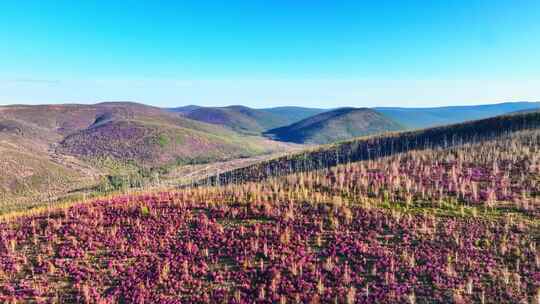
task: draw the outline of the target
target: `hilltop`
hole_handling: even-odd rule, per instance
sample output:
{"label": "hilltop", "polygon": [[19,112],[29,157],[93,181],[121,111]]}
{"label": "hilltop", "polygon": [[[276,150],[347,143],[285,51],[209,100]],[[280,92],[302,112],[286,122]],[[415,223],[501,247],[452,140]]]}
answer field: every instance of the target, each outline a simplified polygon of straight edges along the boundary
{"label": "hilltop", "polygon": [[191,105],[180,107],[167,109],[168,111],[181,114],[191,119],[195,120],[227,127],[241,133],[258,135],[267,130],[288,125],[317,114],[328,111],[324,109],[297,107],[292,106],[256,109],[244,106],[235,105],[222,107],[206,107]]}
{"label": "hilltop", "polygon": [[367,108],[341,108],[334,110],[324,112],[300,121],[291,125],[267,131],[265,135],[278,140],[298,143],[315,144],[324,144],[349,139],[355,137],[369,135],[403,129],[400,125],[377,112]]}
{"label": "hilltop", "polygon": [[186,110],[182,113],[184,117],[198,121],[217,125],[224,126],[238,132],[255,135],[274,127],[285,125],[289,122],[287,119],[277,115],[264,111],[242,106],[228,106],[226,107],[205,107],[193,108],[190,110]]}

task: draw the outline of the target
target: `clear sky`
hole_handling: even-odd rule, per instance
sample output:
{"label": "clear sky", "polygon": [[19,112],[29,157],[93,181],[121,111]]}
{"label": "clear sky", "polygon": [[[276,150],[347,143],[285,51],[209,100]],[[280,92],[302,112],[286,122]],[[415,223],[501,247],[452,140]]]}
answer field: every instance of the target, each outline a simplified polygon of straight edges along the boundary
{"label": "clear sky", "polygon": [[474,0],[408,1],[328,1],[308,0],[260,1],[256,0],[234,1],[0,1],[0,104],[21,103],[58,103],[69,102],[90,103],[107,100],[132,100],[160,106],[243,104],[256,107],[294,105],[329,107],[342,106],[425,106],[490,103],[523,100],[540,101],[540,0],[478,1]]}

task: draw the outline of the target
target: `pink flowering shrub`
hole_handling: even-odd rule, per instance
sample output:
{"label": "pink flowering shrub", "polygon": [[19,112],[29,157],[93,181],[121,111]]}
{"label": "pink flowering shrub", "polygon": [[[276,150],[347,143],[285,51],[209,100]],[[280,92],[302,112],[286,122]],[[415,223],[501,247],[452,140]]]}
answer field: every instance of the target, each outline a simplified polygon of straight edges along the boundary
{"label": "pink flowering shrub", "polygon": [[70,208],[17,218],[0,224],[0,303],[34,302],[39,303],[421,303],[540,303],[540,265],[538,207],[540,160],[538,132],[527,131],[502,140],[445,149],[406,153],[314,171],[292,174],[261,181],[215,187],[196,187],[155,194],[123,196],[75,205]]}
{"label": "pink flowering shrub", "polygon": [[[540,256],[530,229],[508,220],[496,221],[468,218],[439,218],[428,215],[402,213],[398,211],[334,204],[269,201],[241,188],[203,189],[136,197],[124,197],[77,206],[59,213],[24,218],[2,225],[0,247],[0,299],[4,302],[29,300],[98,303],[187,303],[202,302],[257,303],[334,302],[390,303],[401,302],[489,302],[506,303],[533,300],[540,285]],[[226,203],[232,192],[236,190],[239,198],[253,197],[249,203]],[[261,190],[262,195],[272,194]]]}

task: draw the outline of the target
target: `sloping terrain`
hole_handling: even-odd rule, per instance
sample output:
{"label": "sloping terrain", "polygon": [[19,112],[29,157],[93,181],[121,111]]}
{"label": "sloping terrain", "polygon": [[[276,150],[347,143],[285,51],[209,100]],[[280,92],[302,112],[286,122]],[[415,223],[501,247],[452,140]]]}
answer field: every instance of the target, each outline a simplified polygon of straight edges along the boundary
{"label": "sloping terrain", "polygon": [[186,117],[194,120],[227,127],[235,131],[243,133],[256,135],[266,130],[280,126],[286,125],[289,123],[289,119],[266,111],[240,106],[228,106],[226,107],[201,107],[185,111],[183,114]]}
{"label": "sloping terrain", "polygon": [[540,107],[538,108],[526,109],[512,112],[508,114],[518,114],[527,113],[540,112]]}
{"label": "sloping terrain", "polygon": [[373,108],[406,127],[414,129],[445,125],[486,118],[525,110],[540,109],[540,102],[510,102],[508,103],[493,104],[487,105],[438,107],[432,108],[410,108],[388,107]]}
{"label": "sloping terrain", "polygon": [[288,126],[270,130],[264,134],[278,140],[298,143],[313,144],[325,144],[348,139],[355,137],[369,135],[402,129],[400,125],[377,112],[373,110],[365,108],[341,108],[313,116]]}
{"label": "sloping terrain", "polygon": [[269,152],[279,149],[280,144],[271,142],[259,137],[246,137],[221,127],[195,121],[160,111],[152,114],[144,113],[134,113],[128,116],[122,115],[101,121],[85,129],[69,135],[60,142],[61,151],[75,155],[86,157],[111,157],[122,160],[134,160],[142,164],[155,166],[175,162],[183,163],[204,162],[243,157]]}
{"label": "sloping terrain", "polygon": [[467,144],[431,150],[413,151],[304,172],[290,172],[277,178],[216,187],[190,187],[178,190],[110,197],[8,219],[0,224],[0,301],[7,303],[333,303],[534,303],[540,302],[539,257],[538,247],[540,198],[540,133],[537,126],[530,130],[511,132],[511,127],[484,141],[486,133],[482,131]]}
{"label": "sloping terrain", "polygon": [[6,212],[14,208],[18,209],[22,205],[30,207],[37,204],[54,199],[61,193],[65,193],[83,187],[96,182],[101,172],[82,161],[70,156],[57,154],[54,150],[55,144],[62,139],[67,125],[84,127],[94,121],[79,113],[87,110],[81,108],[70,121],[58,107],[40,106],[33,107],[21,106],[9,106],[0,108],[0,173],[0,199],[2,212]]}
{"label": "sloping terrain", "polygon": [[302,172],[326,168],[340,164],[363,160],[370,160],[413,150],[420,150],[437,149],[451,147],[497,139],[522,130],[535,130],[540,129],[540,112],[536,111],[528,113],[518,113],[452,125],[412,131],[398,132],[363,138],[359,138],[331,145],[324,146],[277,158],[227,172],[222,172],[218,175],[199,182],[203,184],[220,184],[237,183],[245,181],[258,181],[269,177],[287,174],[291,172]]}
{"label": "sloping terrain", "polygon": [[180,163],[196,163],[250,156],[274,151],[283,145],[269,141],[259,137],[241,137],[230,131],[217,129],[213,132],[186,128],[177,125],[157,124],[150,122],[143,122],[135,120],[122,120],[109,122],[78,132],[67,137],[60,143],[60,151],[79,156],[95,158],[104,157],[110,157],[120,160],[135,160],[138,164],[154,166],[175,162]]}
{"label": "sloping terrain", "polygon": [[0,180],[0,193],[4,201],[26,196],[33,197],[43,193],[44,189],[49,189],[48,197],[53,197],[57,194],[64,193],[95,183],[102,177],[108,175],[111,168],[128,167],[136,171],[140,168],[151,169],[185,164],[204,163],[219,160],[226,160],[287,150],[289,146],[262,137],[246,136],[222,127],[192,120],[154,107],[128,102],[109,102],[92,105],[49,105],[29,106],[17,105],[0,107],[0,164],[3,176]]}
{"label": "sloping terrain", "polygon": [[82,188],[90,186],[97,182],[100,172],[95,169],[76,159],[65,156],[61,160],[53,157],[45,152],[32,150],[22,145],[13,143],[5,140],[0,140],[0,147],[0,189],[0,210],[4,213],[38,206],[46,202],[57,199],[59,195]]}
{"label": "sloping terrain", "polygon": [[245,137],[218,126],[206,124],[175,115],[157,108],[134,103],[122,103],[118,102],[92,105],[9,106],[0,108],[0,129],[3,134],[9,133],[24,138],[34,138],[41,144],[51,144],[58,143],[58,152],[83,157],[102,157],[107,156],[120,160],[133,160],[153,165],[157,165],[176,160],[203,160],[222,159],[247,156],[272,150],[268,140],[260,138]]}
{"label": "sloping terrain", "polygon": [[[456,106],[424,108],[390,107],[376,107],[372,109],[393,120],[408,129],[417,129],[459,123],[467,121],[482,119],[516,112],[540,110],[540,102],[507,102],[495,104],[466,106]],[[262,111],[280,117],[281,123],[270,128],[276,128],[286,126],[325,112],[331,111],[331,109],[310,108],[291,106],[257,109],[250,109],[254,111]],[[246,126],[244,130],[250,128],[264,131],[265,127],[256,126],[256,123],[243,121],[231,122],[235,119],[217,118],[224,115],[227,116],[231,114],[218,113],[208,114],[207,117],[202,116],[200,120],[210,122],[213,116],[216,124],[230,125],[238,130],[242,130],[239,126]],[[184,114],[186,115],[194,111],[199,111],[203,109],[225,109],[223,108],[204,107],[193,105],[167,109],[169,111]],[[200,118],[193,117],[197,120]]]}

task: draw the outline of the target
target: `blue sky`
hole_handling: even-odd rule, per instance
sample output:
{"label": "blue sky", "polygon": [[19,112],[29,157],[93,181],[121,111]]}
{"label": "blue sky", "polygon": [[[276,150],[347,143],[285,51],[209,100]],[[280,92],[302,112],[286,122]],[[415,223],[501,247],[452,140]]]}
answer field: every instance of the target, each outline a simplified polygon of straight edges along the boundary
{"label": "blue sky", "polygon": [[316,1],[44,1],[1,1],[0,9],[0,104],[21,103],[59,103],[68,102],[91,103],[106,100],[132,100],[160,106],[244,104],[257,107],[291,105],[330,107],[341,106],[425,106],[490,103],[516,100],[540,101],[540,1],[475,1]]}

